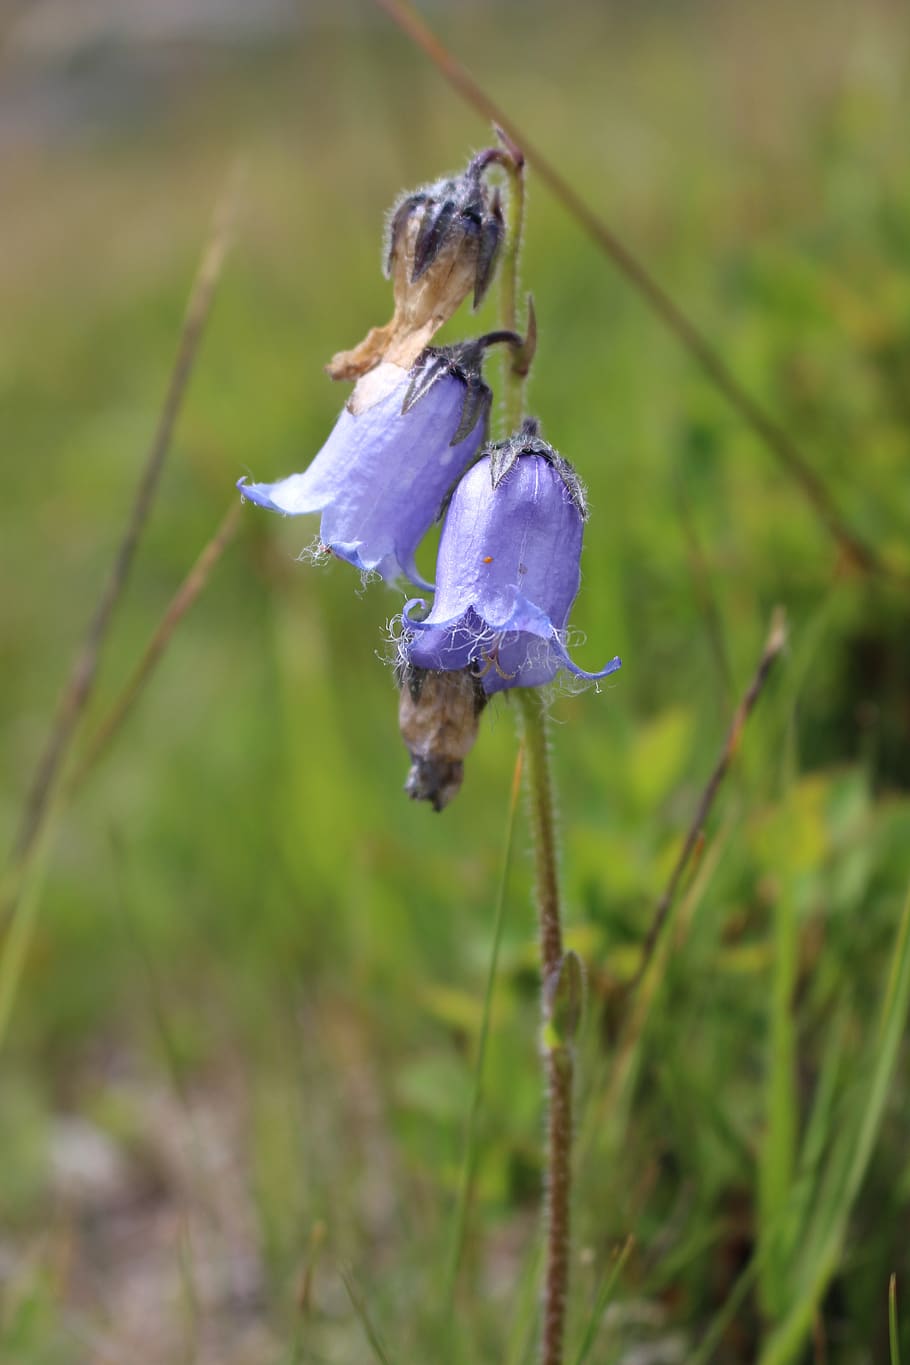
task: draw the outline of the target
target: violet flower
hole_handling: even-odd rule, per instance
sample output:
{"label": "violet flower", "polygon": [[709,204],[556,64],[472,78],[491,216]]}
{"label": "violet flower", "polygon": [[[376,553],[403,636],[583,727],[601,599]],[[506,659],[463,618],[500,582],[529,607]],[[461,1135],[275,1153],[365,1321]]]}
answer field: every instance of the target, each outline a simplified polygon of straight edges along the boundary
{"label": "violet flower", "polygon": [[504,334],[493,334],[478,341],[447,349],[430,349],[410,371],[385,362],[360,379],[330,436],[307,470],[274,483],[248,483],[242,478],[237,485],[246,500],[290,516],[322,511],[320,534],[322,547],[364,572],[374,571],[390,583],[402,574],[421,587],[432,588],[418,573],[414,558],[417,545],[440,512],[446,496],[484,441],[491,396],[479,373],[484,347]]}
{"label": "violet flower", "polygon": [[492,448],[466,474],[452,495],[441,537],[437,566],[438,588],[433,607],[426,619],[415,619],[414,610],[425,605],[420,598],[408,601],[401,616],[406,630],[401,642],[402,659],[415,668],[446,671],[474,667],[487,695],[516,686],[538,686],[549,682],[563,668],[580,677],[596,680],[616,671],[622,663],[617,656],[598,672],[587,673],[571,661],[564,642],[569,612],[580,587],[580,556],[586,511],[582,488],[571,466],[537,436],[536,424],[527,422],[520,435]]}

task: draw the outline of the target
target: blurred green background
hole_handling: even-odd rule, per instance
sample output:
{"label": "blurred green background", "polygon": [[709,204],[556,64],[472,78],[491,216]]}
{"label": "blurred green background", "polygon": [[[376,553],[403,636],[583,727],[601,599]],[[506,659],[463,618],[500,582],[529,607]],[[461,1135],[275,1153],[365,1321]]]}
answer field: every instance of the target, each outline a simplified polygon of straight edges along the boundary
{"label": "blurred green background", "polygon": [[[580,1064],[570,1361],[596,1311],[594,1362],[887,1361],[889,1275],[908,1276],[910,1090],[900,1052],[907,958],[896,938],[910,867],[910,638],[905,574],[910,570],[910,184],[906,172],[910,37],[905,7],[882,0],[525,5],[500,2],[426,7],[443,38],[702,327],[733,370],[797,438],[852,526],[898,571],[888,579],[851,571],[797,487],[531,173],[523,283],[535,295],[540,339],[530,398],[551,441],[576,464],[591,493],[576,657],[589,668],[620,652],[625,666],[601,691],[557,696],[553,709],[569,939],[586,962],[589,990]],[[535,1247],[541,1175],[535,945],[527,830],[519,819],[481,1120],[478,1175],[454,1326],[446,1322],[443,1293],[517,738],[507,698],[488,708],[460,798],[441,817],[408,802],[384,630],[402,598],[334,563],[321,571],[294,561],[316,528],[244,508],[240,531],[103,763],[55,822],[43,892],[0,1063],[0,1360],[12,1362],[362,1362],[376,1358],[340,1278],[349,1271],[393,1362],[522,1362],[534,1359]],[[4,485],[0,537],[0,834],[9,847],[58,694],[113,557],[161,403],[195,264],[230,165],[244,163],[236,233],[158,497],[105,657],[88,724],[101,718],[245,473],[267,480],[306,467],[345,398],[321,366],[391,312],[379,266],[383,214],[400,191],[459,166],[491,133],[371,5],[69,5],[45,1],[5,12],[0,55],[0,155],[3,161],[0,368]],[[645,986],[628,995],[647,925],[778,603],[787,607],[791,643],[758,707],[708,826],[706,847]],[[448,325],[449,339],[495,325],[495,299]],[[598,1284],[633,1236],[607,1310],[595,1309]]]}

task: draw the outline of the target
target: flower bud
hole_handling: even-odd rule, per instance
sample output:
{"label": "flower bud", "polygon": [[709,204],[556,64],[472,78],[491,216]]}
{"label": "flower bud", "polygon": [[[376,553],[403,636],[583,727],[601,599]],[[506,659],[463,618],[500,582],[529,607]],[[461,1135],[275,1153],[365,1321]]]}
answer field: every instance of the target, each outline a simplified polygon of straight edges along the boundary
{"label": "flower bud", "polygon": [[372,330],[354,350],[337,354],[326,368],[333,379],[355,378],[385,359],[408,368],[471,292],[476,309],[490,283],[504,229],[498,192],[491,193],[482,178],[492,153],[480,153],[459,176],[430,184],[402,197],[390,213],[385,272],[392,279],[395,309],[391,323]]}

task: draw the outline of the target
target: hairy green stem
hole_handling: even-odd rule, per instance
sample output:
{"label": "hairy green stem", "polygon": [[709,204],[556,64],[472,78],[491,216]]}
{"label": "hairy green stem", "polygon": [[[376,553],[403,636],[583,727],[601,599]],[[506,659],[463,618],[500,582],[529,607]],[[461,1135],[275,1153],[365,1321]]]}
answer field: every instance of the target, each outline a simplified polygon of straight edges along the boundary
{"label": "hairy green stem", "polygon": [[563,952],[559,902],[554,803],[550,768],[545,703],[538,688],[517,688],[515,694],[521,708],[525,738],[532,824],[535,844],[536,886],[539,915],[541,961],[544,984],[560,968]]}
{"label": "hairy green stem", "polygon": [[[508,190],[506,208],[506,231],[500,275],[500,314],[502,327],[513,332],[518,331],[518,267],[524,218],[524,204],[525,200],[523,158],[514,153],[500,163],[508,175]],[[525,386],[527,375],[527,365],[523,366],[517,354],[506,350],[503,362],[503,399],[502,403],[504,435],[508,436],[518,429],[524,415]]]}
{"label": "hairy green stem", "polygon": [[538,688],[520,688],[514,693],[521,708],[527,764],[530,813],[535,846],[536,884],[542,976],[542,1046],[546,1074],[547,1096],[546,1210],[545,1215],[546,1254],[541,1349],[541,1365],[561,1365],[569,1271],[573,1058],[571,1044],[554,1025],[555,1007],[562,983],[564,962],[558,885],[557,846],[552,781],[550,772],[546,706]]}
{"label": "hairy green stem", "polygon": [[[569,965],[564,957],[559,902],[557,845],[552,781],[550,773],[546,707],[539,688],[516,688],[515,693],[521,712],[527,767],[529,802],[536,860],[536,884],[542,979],[542,1045],[546,1082],[546,1195],[544,1220],[546,1246],[540,1359],[543,1365],[562,1365],[569,1266],[573,1059],[570,1028],[563,1032],[562,1024],[573,1011],[575,972],[566,970],[567,965],[578,969],[577,959]],[[517,148],[507,145],[508,157],[501,162],[508,175],[507,229],[500,278],[500,316],[503,329],[517,331],[518,269],[524,214],[523,157]],[[524,416],[525,386],[534,340],[520,352],[507,355],[503,376],[503,436],[517,432]],[[529,339],[534,330],[533,316],[528,312]]]}

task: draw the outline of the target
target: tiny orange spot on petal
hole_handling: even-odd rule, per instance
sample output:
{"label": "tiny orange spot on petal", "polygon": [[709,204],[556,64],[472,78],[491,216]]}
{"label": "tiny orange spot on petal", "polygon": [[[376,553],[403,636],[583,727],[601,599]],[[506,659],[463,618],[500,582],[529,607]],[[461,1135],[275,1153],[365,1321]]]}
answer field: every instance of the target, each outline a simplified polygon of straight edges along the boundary
{"label": "tiny orange spot on petal", "polygon": [[485,556],[482,561],[485,564],[489,564],[493,562],[493,556]]}

